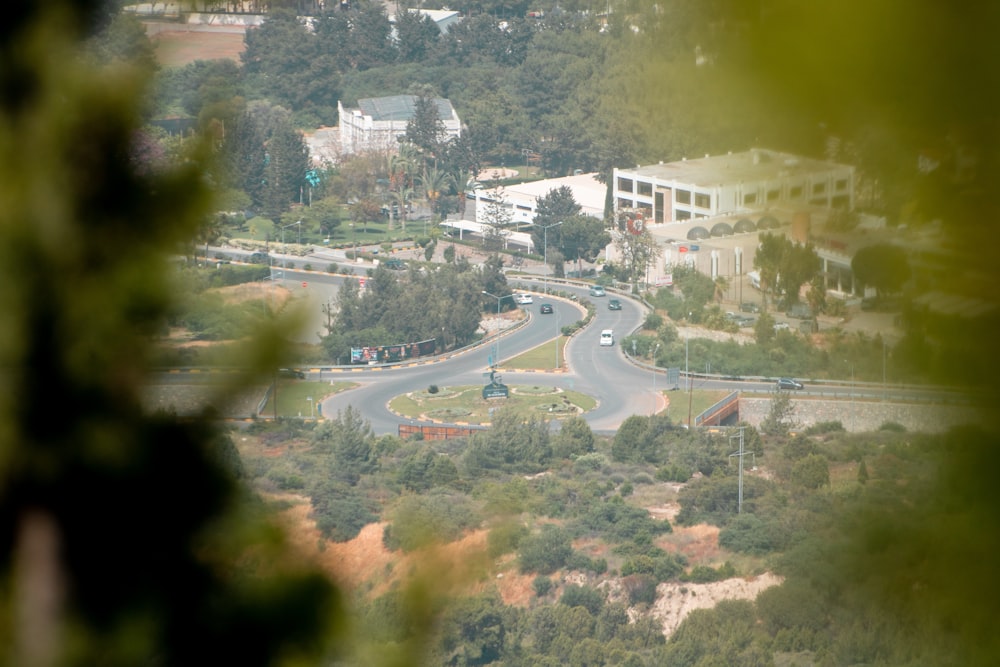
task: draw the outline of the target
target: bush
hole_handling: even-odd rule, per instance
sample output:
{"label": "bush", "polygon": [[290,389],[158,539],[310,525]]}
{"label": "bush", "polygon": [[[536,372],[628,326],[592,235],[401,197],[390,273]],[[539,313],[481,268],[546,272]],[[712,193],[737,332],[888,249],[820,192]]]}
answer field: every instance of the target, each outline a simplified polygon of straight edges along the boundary
{"label": "bush", "polygon": [[533,588],[537,597],[543,597],[552,590],[553,586],[551,579],[547,576],[540,575],[533,580]]}
{"label": "bush", "polygon": [[842,432],[845,430],[843,424],[839,421],[829,421],[819,422],[806,428],[803,433],[806,435],[817,435],[836,432]]}
{"label": "bush", "polygon": [[880,426],[878,430],[882,431],[900,433],[905,433],[907,430],[905,426],[896,422],[887,421]]}
{"label": "bush", "polygon": [[326,272],[330,273],[334,273],[334,274],[339,272],[339,266],[335,263],[331,263],[327,265]]}
{"label": "bush", "polygon": [[647,330],[656,331],[663,325],[663,317],[653,310],[647,316],[642,327]]}
{"label": "bush", "polygon": [[436,394],[439,392],[439,388],[436,384],[433,384],[429,385],[428,390],[427,390],[429,394]]}

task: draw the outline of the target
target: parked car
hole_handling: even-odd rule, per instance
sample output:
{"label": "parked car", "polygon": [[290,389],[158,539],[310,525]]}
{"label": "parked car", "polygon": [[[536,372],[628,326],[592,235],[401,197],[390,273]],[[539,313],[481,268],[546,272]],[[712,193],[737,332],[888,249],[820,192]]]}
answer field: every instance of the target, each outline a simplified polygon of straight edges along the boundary
{"label": "parked car", "polygon": [[753,302],[744,302],[740,304],[740,311],[748,313],[759,313],[760,309],[759,305]]}
{"label": "parked car", "polygon": [[598,285],[594,285],[589,287],[589,295],[595,297],[602,297],[606,296],[605,290],[602,286]]}
{"label": "parked car", "polygon": [[778,378],[776,385],[779,390],[800,390],[804,388],[803,384],[791,378],[783,378]]}
{"label": "parked car", "polygon": [[600,346],[614,346],[614,341],[613,330],[610,329],[606,329],[601,331],[600,338]]}
{"label": "parked car", "polygon": [[609,310],[622,310],[622,305],[620,300],[616,299],[611,299],[608,303]]}
{"label": "parked car", "polygon": [[786,316],[797,319],[809,319],[813,318],[813,313],[808,304],[795,304],[787,311]]}
{"label": "parked car", "polygon": [[394,270],[404,270],[406,267],[405,263],[403,260],[396,258],[391,258],[383,261],[382,263],[387,269]]}
{"label": "parked car", "polygon": [[533,304],[533,299],[532,295],[528,294],[514,294],[514,300],[516,304],[523,305]]}
{"label": "parked car", "polygon": [[741,328],[752,327],[755,323],[755,318],[751,317],[741,317],[736,320],[736,324]]}
{"label": "parked car", "polygon": [[790,330],[790,325],[786,322],[779,322],[774,325],[774,331],[785,330]]}
{"label": "parked car", "polygon": [[553,306],[548,303],[543,303],[540,307],[540,314],[553,314]]}

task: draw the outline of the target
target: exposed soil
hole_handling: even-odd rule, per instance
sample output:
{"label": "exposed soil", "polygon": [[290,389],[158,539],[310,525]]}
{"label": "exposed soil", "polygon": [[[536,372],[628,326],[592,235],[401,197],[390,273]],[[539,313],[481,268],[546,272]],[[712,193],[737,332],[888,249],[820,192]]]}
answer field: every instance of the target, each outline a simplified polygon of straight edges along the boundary
{"label": "exposed soil", "polygon": [[159,63],[165,68],[182,67],[199,60],[229,59],[239,62],[240,56],[245,48],[243,29],[225,29],[209,30],[203,26],[198,29],[180,24],[148,23],[147,31],[153,44],[156,57]]}

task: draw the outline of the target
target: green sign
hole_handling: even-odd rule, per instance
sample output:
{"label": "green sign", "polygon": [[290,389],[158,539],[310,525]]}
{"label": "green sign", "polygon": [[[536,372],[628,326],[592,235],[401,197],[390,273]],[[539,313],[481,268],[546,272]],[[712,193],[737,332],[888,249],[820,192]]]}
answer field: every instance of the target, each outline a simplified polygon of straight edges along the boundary
{"label": "green sign", "polygon": [[506,384],[492,383],[485,386],[482,391],[482,396],[484,399],[499,398],[509,398],[509,390]]}

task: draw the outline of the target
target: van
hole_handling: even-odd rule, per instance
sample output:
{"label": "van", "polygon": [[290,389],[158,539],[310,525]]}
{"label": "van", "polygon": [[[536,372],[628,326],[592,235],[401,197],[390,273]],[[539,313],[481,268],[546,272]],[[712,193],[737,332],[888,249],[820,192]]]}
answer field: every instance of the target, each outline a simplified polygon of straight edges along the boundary
{"label": "van", "polygon": [[606,329],[601,331],[600,338],[600,346],[613,346],[614,344],[613,330],[609,329]]}

